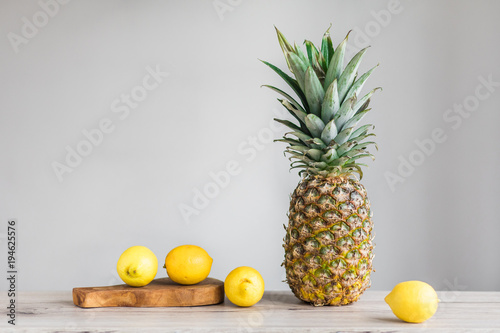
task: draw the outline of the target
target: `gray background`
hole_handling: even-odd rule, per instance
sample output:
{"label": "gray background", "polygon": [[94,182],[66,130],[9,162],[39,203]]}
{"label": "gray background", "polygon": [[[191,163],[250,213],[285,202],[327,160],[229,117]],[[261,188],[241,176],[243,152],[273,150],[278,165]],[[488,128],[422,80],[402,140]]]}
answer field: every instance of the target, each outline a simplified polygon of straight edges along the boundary
{"label": "gray background", "polygon": [[[114,268],[121,252],[133,245],[145,245],[155,252],[161,265],[169,250],[180,244],[196,244],[205,248],[214,259],[211,276],[222,279],[235,267],[249,265],[261,271],[268,289],[285,289],[282,242],[289,196],[300,179],[282,155],[283,144],[269,142],[269,135],[280,138],[286,129],[273,127],[269,120],[283,112],[274,93],[259,86],[263,84],[286,85],[257,59],[261,58],[287,69],[272,26],[277,25],[290,40],[319,42],[330,22],[335,45],[352,29],[350,54],[370,43],[361,71],[381,63],[364,88],[384,87],[372,100],[373,110],[366,121],[375,124],[379,149],[363,180],[372,202],[376,227],[376,255],[372,289],[391,289],[398,282],[414,279],[427,281],[439,290],[500,290],[498,191],[500,87],[479,88],[481,100],[474,96],[481,77],[500,83],[499,55],[500,1],[403,1],[393,8],[388,1],[219,1],[229,7],[223,12],[216,10],[213,1],[73,1],[60,6],[57,13],[16,51],[8,36],[21,35],[25,16],[30,22],[42,9],[36,1],[1,1],[0,8],[1,35],[0,44],[0,232],[1,250],[6,253],[6,219],[16,218],[19,224],[19,288],[23,290],[65,290],[75,287],[120,283]],[[85,137],[81,131],[94,129],[107,117],[115,128],[60,182],[51,164],[64,162],[68,146],[74,149]],[[141,85],[148,68],[158,67],[170,75],[123,119],[111,108],[112,102]],[[179,208],[193,205],[196,189],[203,190],[212,180],[210,173],[220,173],[232,159],[238,163],[239,171],[197,214],[184,219]],[[415,141],[426,142],[437,127],[447,139],[436,144],[433,152],[424,156]],[[419,163],[411,172],[402,169],[404,182],[390,186],[386,175],[396,175],[402,159]],[[460,121],[445,118],[454,106],[466,103],[471,110]],[[250,147],[252,137],[256,137],[258,150]],[[167,276],[160,267],[158,277]]]}

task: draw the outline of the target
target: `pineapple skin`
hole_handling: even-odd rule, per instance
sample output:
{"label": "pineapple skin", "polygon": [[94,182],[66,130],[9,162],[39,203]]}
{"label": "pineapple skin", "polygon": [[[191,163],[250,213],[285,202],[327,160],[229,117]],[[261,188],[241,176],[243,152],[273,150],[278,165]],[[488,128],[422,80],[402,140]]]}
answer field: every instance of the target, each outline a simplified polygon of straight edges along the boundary
{"label": "pineapple skin", "polygon": [[364,186],[355,179],[345,175],[334,177],[310,176],[302,180],[292,194],[289,211],[289,221],[284,241],[285,257],[284,264],[288,284],[296,297],[315,306],[330,305],[334,306],[345,305],[355,302],[370,285],[370,275],[372,271],[373,249],[373,223],[371,217],[370,204]]}

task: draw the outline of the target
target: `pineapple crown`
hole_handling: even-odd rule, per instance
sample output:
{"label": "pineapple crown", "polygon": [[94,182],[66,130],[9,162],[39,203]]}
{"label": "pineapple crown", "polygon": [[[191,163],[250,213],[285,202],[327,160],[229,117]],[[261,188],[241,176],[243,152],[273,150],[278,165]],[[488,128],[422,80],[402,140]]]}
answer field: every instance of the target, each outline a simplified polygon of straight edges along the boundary
{"label": "pineapple crown", "polygon": [[273,119],[289,128],[293,131],[286,133],[282,139],[274,140],[289,143],[284,152],[290,154],[291,169],[301,169],[298,175],[317,175],[325,177],[334,177],[356,173],[362,178],[363,174],[361,167],[367,165],[358,163],[358,159],[365,157],[375,158],[365,149],[372,144],[378,149],[376,143],[363,141],[368,137],[376,135],[368,132],[374,125],[357,126],[368,111],[368,107],[371,97],[378,88],[372,90],[359,100],[358,95],[367,79],[378,65],[357,78],[357,71],[367,48],[361,49],[343,69],[344,57],[349,33],[334,51],[329,29],[323,35],[320,50],[310,41],[305,40],[306,54],[295,43],[293,47],[276,27],[279,42],[289,68],[295,79],[277,67],[263,60],[263,62],[278,74],[292,89],[300,100],[300,103],[284,91],[269,85],[263,85],[284,96],[279,101],[299,123],[297,124],[287,120]]}

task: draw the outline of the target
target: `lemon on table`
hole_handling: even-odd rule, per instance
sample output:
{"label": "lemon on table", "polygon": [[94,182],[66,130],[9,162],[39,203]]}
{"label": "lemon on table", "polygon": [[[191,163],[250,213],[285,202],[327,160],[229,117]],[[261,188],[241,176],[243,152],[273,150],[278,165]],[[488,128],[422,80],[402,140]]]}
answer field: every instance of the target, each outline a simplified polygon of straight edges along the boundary
{"label": "lemon on table", "polygon": [[385,298],[386,303],[389,305],[395,315],[400,319],[407,322],[416,323],[420,323],[425,321],[433,316],[437,310],[439,299],[434,289],[427,283],[419,281],[408,281],[397,284],[394,288]]}
{"label": "lemon on table", "polygon": [[158,267],[158,262],[157,258],[153,252],[144,246],[132,246],[123,252],[117,263],[117,271],[121,279],[127,284],[134,287],[139,287],[147,285],[155,278]]}
{"label": "lemon on table", "polygon": [[175,248],[168,253],[165,260],[165,268],[170,279],[177,283],[185,285],[192,285],[200,282],[207,278],[210,272],[213,260],[203,248],[193,245],[183,245]]}
{"label": "lemon on table", "polygon": [[230,301],[236,305],[243,307],[248,307],[253,305],[260,301],[264,293],[264,281],[260,273],[252,267],[243,266],[235,269],[228,274],[224,283],[224,288],[226,295]]}

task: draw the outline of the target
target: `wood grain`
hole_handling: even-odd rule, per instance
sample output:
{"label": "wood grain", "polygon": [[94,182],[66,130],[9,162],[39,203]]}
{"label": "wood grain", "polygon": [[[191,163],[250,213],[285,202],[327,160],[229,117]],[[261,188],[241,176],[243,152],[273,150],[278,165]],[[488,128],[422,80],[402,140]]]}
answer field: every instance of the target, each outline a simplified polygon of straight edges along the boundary
{"label": "wood grain", "polygon": [[[290,291],[266,291],[262,300],[254,306],[247,308],[240,308],[227,301],[217,305],[197,307],[150,307],[112,307],[84,309],[74,306],[71,297],[71,291],[33,292],[21,291],[16,295],[18,300],[16,326],[9,325],[6,320],[0,320],[0,333],[22,333],[86,332],[107,333],[112,332],[129,333],[146,332],[150,333],[181,332],[231,333],[236,332],[276,332],[298,333],[327,332],[420,333],[424,332],[437,333],[500,333],[500,292],[437,291],[441,300],[438,310],[433,318],[421,324],[411,324],[400,321],[393,314],[383,299],[390,291],[377,291],[367,290],[359,301],[351,305],[342,307],[314,307],[300,301]],[[1,307],[0,316],[5,318],[8,311],[7,307]]]}
{"label": "wood grain", "polygon": [[217,279],[209,278],[195,285],[180,285],[167,278],[154,279],[149,285],[142,287],[131,287],[125,284],[121,285],[101,287],[77,288],[73,288],[73,301],[75,305],[85,308],[104,307],[172,307],[195,306],[219,304],[224,301],[224,293],[223,282]]}

